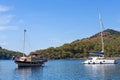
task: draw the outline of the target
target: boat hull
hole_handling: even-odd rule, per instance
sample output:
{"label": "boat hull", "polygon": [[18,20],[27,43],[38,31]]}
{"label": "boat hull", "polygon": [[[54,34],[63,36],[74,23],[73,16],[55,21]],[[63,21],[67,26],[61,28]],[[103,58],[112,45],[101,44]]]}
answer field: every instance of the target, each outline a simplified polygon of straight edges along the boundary
{"label": "boat hull", "polygon": [[15,61],[15,63],[16,63],[18,67],[27,67],[38,66],[42,66],[43,63],[44,65],[44,62],[27,62],[19,61]]}
{"label": "boat hull", "polygon": [[116,60],[87,60],[82,63],[84,64],[116,64]]}

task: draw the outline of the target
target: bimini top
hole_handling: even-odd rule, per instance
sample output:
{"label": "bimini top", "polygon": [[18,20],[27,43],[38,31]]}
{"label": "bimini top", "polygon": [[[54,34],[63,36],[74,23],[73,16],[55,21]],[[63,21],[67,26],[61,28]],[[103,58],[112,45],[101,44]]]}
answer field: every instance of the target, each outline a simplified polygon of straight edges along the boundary
{"label": "bimini top", "polygon": [[96,55],[104,55],[104,52],[93,52],[89,54]]}

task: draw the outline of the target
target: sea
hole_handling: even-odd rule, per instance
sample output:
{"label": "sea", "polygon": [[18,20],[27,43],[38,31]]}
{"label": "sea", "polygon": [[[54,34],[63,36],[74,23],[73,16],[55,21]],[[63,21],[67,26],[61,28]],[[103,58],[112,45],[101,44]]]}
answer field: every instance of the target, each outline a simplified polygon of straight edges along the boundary
{"label": "sea", "polygon": [[13,60],[0,60],[0,80],[120,80],[120,63],[116,64],[83,64],[81,63],[85,60],[50,60],[43,65],[44,66],[36,67],[17,67]]}

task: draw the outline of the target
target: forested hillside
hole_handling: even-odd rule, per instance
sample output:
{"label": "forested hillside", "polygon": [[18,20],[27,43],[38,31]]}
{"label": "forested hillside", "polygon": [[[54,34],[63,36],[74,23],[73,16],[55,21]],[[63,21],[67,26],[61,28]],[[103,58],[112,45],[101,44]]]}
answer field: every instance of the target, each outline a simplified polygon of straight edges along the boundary
{"label": "forested hillside", "polygon": [[15,56],[22,56],[22,53],[10,50],[4,49],[3,50],[1,46],[0,48],[0,60],[3,59],[12,59],[14,55]]}
{"label": "forested hillside", "polygon": [[[51,59],[59,59],[74,58],[83,58],[88,57],[90,52],[101,51],[101,40],[100,33],[98,33],[88,38],[86,38],[79,40],[79,39],[74,41],[71,43],[67,43],[59,47],[50,47],[47,49],[41,50],[37,50],[35,53],[41,54],[41,57]],[[110,57],[116,57],[114,56],[120,57],[120,33],[119,31],[111,30],[113,29],[108,29],[104,31],[103,32],[104,39],[105,51],[105,56]]]}

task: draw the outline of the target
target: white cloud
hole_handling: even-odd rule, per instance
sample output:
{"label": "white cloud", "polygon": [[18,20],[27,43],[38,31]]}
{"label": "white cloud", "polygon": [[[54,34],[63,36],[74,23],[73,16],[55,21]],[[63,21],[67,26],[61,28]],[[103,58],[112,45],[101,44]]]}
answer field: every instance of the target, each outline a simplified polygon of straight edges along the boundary
{"label": "white cloud", "polygon": [[[6,31],[11,30],[17,30],[18,28],[17,26],[13,26],[17,23],[16,22],[15,18],[14,20],[15,16],[15,15],[7,13],[12,9],[12,7],[1,5],[0,6],[0,31],[4,31],[8,30]],[[3,34],[0,34],[0,46],[3,46],[1,47],[6,46],[8,45],[8,41],[5,41],[9,39],[7,39],[8,37],[9,36],[5,33],[0,32]],[[14,25],[13,25],[13,24],[14,24]]]}
{"label": "white cloud", "polygon": [[[5,13],[1,13],[0,16],[0,31],[11,30],[17,30],[18,28],[18,27],[11,25],[14,24],[16,23],[14,19],[15,17],[15,15],[6,13],[6,11],[10,11],[8,10],[12,9],[12,7],[4,6],[5,5],[0,5],[0,12],[4,12]],[[14,22],[14,23],[13,24],[13,22]]]}
{"label": "white cloud", "polygon": [[6,27],[2,27],[1,25],[0,30],[1,31],[6,30],[8,28]]}
{"label": "white cloud", "polygon": [[15,15],[0,15],[0,25],[6,24],[10,23],[13,19]]}
{"label": "white cloud", "polygon": [[5,12],[11,10],[11,7],[0,5],[0,12]]}
{"label": "white cloud", "polygon": [[19,28],[15,26],[0,26],[0,31],[11,30],[17,30]]}

